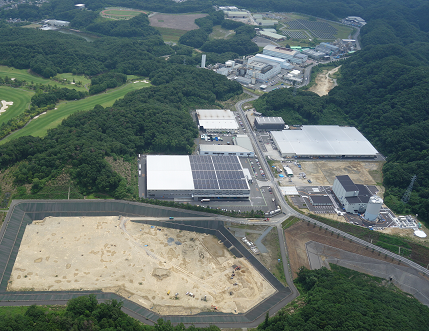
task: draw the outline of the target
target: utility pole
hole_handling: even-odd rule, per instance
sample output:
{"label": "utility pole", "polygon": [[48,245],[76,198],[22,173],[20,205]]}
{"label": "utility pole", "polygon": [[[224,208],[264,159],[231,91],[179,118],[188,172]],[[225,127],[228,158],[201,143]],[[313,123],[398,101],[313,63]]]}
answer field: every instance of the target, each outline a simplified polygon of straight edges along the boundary
{"label": "utility pole", "polygon": [[410,198],[414,183],[417,177],[415,174],[412,178],[410,183],[407,189],[402,198],[402,201],[407,204]]}

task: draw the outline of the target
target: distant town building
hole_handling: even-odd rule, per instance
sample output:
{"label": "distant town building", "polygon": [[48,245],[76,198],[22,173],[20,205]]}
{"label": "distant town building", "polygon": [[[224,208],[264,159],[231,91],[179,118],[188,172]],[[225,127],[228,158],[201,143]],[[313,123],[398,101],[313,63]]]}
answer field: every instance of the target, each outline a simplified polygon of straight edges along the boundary
{"label": "distant town building", "polygon": [[354,16],[349,16],[342,20],[343,25],[344,24],[359,27],[366,25],[366,21],[360,17]]}
{"label": "distant town building", "polygon": [[260,26],[274,26],[278,24],[278,21],[276,20],[271,20],[255,19],[256,23]]}
{"label": "distant town building", "polygon": [[259,31],[258,34],[263,37],[276,41],[281,41],[287,38],[283,35],[282,35],[275,33],[264,30],[263,31]]}
{"label": "distant town building", "polygon": [[228,19],[229,18],[247,18],[249,17],[249,13],[246,11],[224,11],[224,12]]}
{"label": "distant town building", "polygon": [[58,20],[53,19],[55,20],[46,20],[44,21],[45,25],[57,27],[68,27],[70,23],[71,22],[66,21]]}
{"label": "distant town building", "polygon": [[322,60],[325,55],[325,53],[317,51],[310,49],[303,49],[301,53],[306,55],[311,58],[317,60]]}
{"label": "distant town building", "polygon": [[266,45],[263,50],[263,54],[266,55],[284,59],[292,63],[302,63],[303,61],[304,60],[295,57],[296,54],[300,53],[295,50],[294,50],[287,48],[276,46],[270,45]]}
{"label": "distant town building", "polygon": [[316,46],[315,50],[319,52],[325,53],[327,55],[335,55],[339,53],[340,49],[340,48],[334,45],[327,43],[323,42]]}

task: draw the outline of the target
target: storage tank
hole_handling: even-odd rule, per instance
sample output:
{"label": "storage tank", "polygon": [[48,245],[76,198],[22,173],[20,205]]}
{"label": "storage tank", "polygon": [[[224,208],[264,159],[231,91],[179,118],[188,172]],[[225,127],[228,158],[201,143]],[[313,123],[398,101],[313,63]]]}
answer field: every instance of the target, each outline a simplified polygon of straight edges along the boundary
{"label": "storage tank", "polygon": [[380,212],[381,206],[382,208],[383,200],[378,196],[372,196],[369,200],[366,211],[364,215],[364,218],[370,221],[375,221],[377,218]]}

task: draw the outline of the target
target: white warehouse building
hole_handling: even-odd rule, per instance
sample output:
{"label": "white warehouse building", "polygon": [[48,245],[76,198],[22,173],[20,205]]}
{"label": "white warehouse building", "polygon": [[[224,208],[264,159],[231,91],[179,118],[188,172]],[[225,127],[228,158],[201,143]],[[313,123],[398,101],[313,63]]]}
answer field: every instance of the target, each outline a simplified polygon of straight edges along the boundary
{"label": "white warehouse building", "polygon": [[303,125],[300,129],[277,131],[272,131],[271,135],[282,157],[309,158],[373,158],[377,157],[378,152],[366,138],[354,127],[342,127],[335,125]]}
{"label": "white warehouse building", "polygon": [[235,118],[234,113],[227,109],[197,109],[196,113],[198,124],[200,130],[204,130],[208,132],[217,132],[234,130],[238,130],[238,124]]}
{"label": "white warehouse building", "polygon": [[247,179],[243,171],[243,168],[237,156],[175,155],[148,155],[146,165],[146,181],[147,197],[151,198],[176,199],[190,199],[197,200],[203,198],[230,199],[248,199],[250,195],[250,190]]}
{"label": "white warehouse building", "polygon": [[201,144],[199,147],[200,151],[199,154],[202,155],[212,155],[214,156],[225,155],[243,157],[254,157],[255,155],[253,151],[237,145],[219,145],[213,144],[215,145],[207,144]]}

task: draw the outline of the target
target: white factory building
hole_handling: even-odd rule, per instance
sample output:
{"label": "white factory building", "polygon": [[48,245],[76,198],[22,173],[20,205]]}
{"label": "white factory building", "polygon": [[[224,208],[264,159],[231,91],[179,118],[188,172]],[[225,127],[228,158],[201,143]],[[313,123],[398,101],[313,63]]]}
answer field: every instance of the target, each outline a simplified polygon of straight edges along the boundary
{"label": "white factory building", "polygon": [[204,131],[211,132],[218,132],[225,131],[238,130],[238,124],[235,118],[234,113],[227,109],[197,109],[196,113],[199,129]]}
{"label": "white factory building", "polygon": [[287,38],[286,37],[286,36],[278,34],[273,32],[267,31],[264,29],[263,31],[259,31],[258,34],[263,37],[276,41],[281,41]]}
{"label": "white factory building", "polygon": [[[263,49],[263,54],[266,55],[270,56],[284,59],[292,63],[301,63],[305,62],[308,58],[303,58],[302,54],[297,51],[289,49],[282,47],[271,45],[266,45]],[[297,55],[300,54],[302,55]]]}
{"label": "white factory building", "polygon": [[381,198],[377,196],[373,196],[372,194],[365,185],[355,184],[347,174],[342,176],[337,176],[333,184],[332,190],[346,212],[354,214],[361,214],[365,213],[364,218],[370,221],[375,221],[379,215],[383,202]]}
{"label": "white factory building", "polygon": [[228,18],[247,18],[249,17],[249,13],[246,11],[224,11],[224,13],[227,17]]}
{"label": "white factory building", "polygon": [[279,63],[272,61],[259,59],[255,57],[249,59],[247,65],[247,69],[246,78],[256,78],[256,80],[264,82],[270,79],[281,72],[281,67]]}
{"label": "white factory building", "polygon": [[278,21],[276,20],[265,20],[261,18],[262,19],[257,18],[259,19],[255,19],[255,22],[260,26],[274,26],[278,24]]}
{"label": "white factory building", "polygon": [[294,66],[284,59],[263,54],[257,54],[253,57],[248,59],[250,60],[247,61],[252,61],[254,60],[262,62],[268,61],[265,63],[272,63],[272,62],[280,64],[281,68],[284,69],[290,69],[294,68]]}
{"label": "white factory building", "polygon": [[147,197],[161,199],[177,199],[183,201],[183,199],[190,199],[196,200],[204,198],[217,199],[248,199],[250,195],[250,189],[241,164],[237,156],[213,156],[193,155],[189,156],[181,155],[148,155],[146,165],[146,180]]}
{"label": "white factory building", "polygon": [[237,145],[228,145],[220,144],[222,145],[212,144],[201,144],[199,147],[200,152],[198,153],[201,155],[208,155],[217,156],[221,155],[221,156],[225,155],[243,157],[254,157],[255,155],[253,151]]}
{"label": "white factory building", "polygon": [[366,138],[354,127],[342,127],[335,125],[305,125],[298,129],[278,131],[272,131],[271,134],[275,144],[283,157],[308,158],[375,158],[378,152]]}

